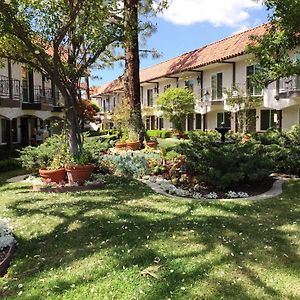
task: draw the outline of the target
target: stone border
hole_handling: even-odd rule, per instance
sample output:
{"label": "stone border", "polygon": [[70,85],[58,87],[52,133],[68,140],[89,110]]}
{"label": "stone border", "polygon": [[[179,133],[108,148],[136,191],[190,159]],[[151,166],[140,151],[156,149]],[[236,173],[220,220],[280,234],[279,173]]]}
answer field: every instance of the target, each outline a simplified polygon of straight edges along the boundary
{"label": "stone border", "polygon": [[207,199],[200,199],[185,197],[183,197],[171,195],[165,192],[158,184],[144,180],[140,180],[142,182],[148,186],[154,191],[159,194],[161,194],[168,197],[176,199],[180,199],[196,201],[203,201],[207,202],[212,201],[235,201],[239,200],[248,201],[254,201],[263,200],[279,196],[282,192],[282,186],[285,180],[286,181],[290,179],[280,178],[275,181],[270,189],[266,192],[255,196],[251,196],[246,198],[239,198]]}
{"label": "stone border", "polygon": [[0,277],[3,277],[6,273],[14,254],[16,246],[14,241],[10,247],[8,252],[6,256],[2,262],[0,262]]}

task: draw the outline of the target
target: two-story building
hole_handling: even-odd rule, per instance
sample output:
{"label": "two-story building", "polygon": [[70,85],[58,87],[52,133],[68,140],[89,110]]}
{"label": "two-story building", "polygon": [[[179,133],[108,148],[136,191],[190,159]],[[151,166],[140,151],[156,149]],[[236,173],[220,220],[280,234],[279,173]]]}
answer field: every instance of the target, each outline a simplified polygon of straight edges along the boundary
{"label": "two-story building", "polygon": [[[262,98],[261,104],[249,112],[253,115],[250,131],[264,131],[271,127],[278,126],[284,129],[288,129],[295,124],[299,124],[300,110],[300,77],[295,76],[275,82],[263,90],[254,87],[249,79],[258,69],[254,57],[247,53],[247,46],[251,41],[251,36],[264,34],[268,28],[266,24],[237,34],[158,64],[140,71],[141,85],[141,100],[144,120],[147,129],[169,129],[173,127],[169,120],[163,118],[156,105],[156,97],[170,87],[186,87],[192,90],[196,97],[195,113],[187,116],[184,126],[186,130],[205,129],[213,129],[223,122],[235,132],[237,128],[236,119],[236,109],[226,103],[227,91],[237,86],[241,93]],[[98,88],[96,97],[102,110],[100,118],[105,119],[113,110],[114,106],[122,101],[123,91],[122,80],[116,80]]]}
{"label": "two-story building", "polygon": [[0,149],[4,149],[11,150],[16,147],[36,144],[41,132],[47,130],[50,134],[59,131],[58,121],[62,120],[62,100],[58,91],[54,84],[43,75],[21,64],[10,61],[3,58],[0,62]]}

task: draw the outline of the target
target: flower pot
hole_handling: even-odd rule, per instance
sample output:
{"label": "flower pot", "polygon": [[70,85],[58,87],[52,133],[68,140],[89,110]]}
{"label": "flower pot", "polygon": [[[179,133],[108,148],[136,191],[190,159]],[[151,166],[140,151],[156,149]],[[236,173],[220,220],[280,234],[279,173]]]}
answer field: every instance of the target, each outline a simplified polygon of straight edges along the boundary
{"label": "flower pot", "polygon": [[60,168],[62,169],[50,170],[44,169],[40,169],[39,172],[40,175],[43,179],[43,181],[48,181],[52,182],[59,183],[64,181],[66,176],[66,172],[65,168]]}
{"label": "flower pot", "polygon": [[89,164],[87,165],[83,165],[67,166],[66,168],[69,184],[73,184],[76,183],[79,185],[84,185],[85,181],[89,180],[94,169],[94,165]]}
{"label": "flower pot", "polygon": [[139,150],[140,146],[140,142],[138,141],[134,142],[126,142],[126,147],[129,149],[134,151]]}
{"label": "flower pot", "polygon": [[146,142],[146,144],[148,147],[156,149],[155,148],[157,147],[158,143],[155,141],[149,141],[151,142]]}
{"label": "flower pot", "polygon": [[118,149],[122,149],[126,148],[126,142],[118,142],[115,144],[115,148]]}

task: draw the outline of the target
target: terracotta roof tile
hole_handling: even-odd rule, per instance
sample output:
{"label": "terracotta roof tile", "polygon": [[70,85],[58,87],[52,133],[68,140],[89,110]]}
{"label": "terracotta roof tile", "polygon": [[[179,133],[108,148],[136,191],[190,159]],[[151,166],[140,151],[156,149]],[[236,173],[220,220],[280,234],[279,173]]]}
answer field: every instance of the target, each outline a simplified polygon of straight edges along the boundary
{"label": "terracotta roof tile", "polygon": [[[215,63],[245,54],[247,45],[251,43],[250,36],[257,35],[259,36],[264,34],[270,26],[269,24],[264,24],[259,26],[234,35],[192,51],[158,64],[147,68],[140,71],[140,79],[141,83],[154,80],[165,76],[178,74],[178,73],[191,70]],[[119,80],[115,80],[101,87],[98,94],[107,93],[122,89],[122,82]]]}

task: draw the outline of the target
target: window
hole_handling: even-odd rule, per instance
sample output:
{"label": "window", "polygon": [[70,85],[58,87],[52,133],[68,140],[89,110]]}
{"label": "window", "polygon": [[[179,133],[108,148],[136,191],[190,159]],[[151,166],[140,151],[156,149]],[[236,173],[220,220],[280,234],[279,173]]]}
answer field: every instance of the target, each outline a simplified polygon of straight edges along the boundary
{"label": "window", "polygon": [[200,114],[196,114],[196,128],[194,129],[202,129],[202,115]]}
{"label": "window", "polygon": [[211,76],[211,80],[212,96],[212,100],[222,99],[223,97],[223,74],[221,73],[216,73],[218,74],[214,74]]}
{"label": "window", "polygon": [[171,88],[171,85],[170,84],[166,85],[164,87],[164,93],[167,89]]}
{"label": "window", "polygon": [[249,95],[256,96],[261,96],[262,94],[262,89],[255,86],[251,81],[251,76],[259,72],[260,67],[258,66],[260,65],[250,65],[252,66],[247,66],[246,73],[247,71],[246,78],[246,88],[248,92]]}
{"label": "window", "polygon": [[112,97],[112,101],[111,106],[112,104],[111,109],[111,111],[113,111],[116,105],[116,98],[114,97]]}
{"label": "window", "polygon": [[276,110],[261,110],[260,115],[260,124],[261,130],[266,130],[273,127],[276,127],[277,115]]}
{"label": "window", "polygon": [[194,130],[194,115],[192,114],[188,114],[187,118],[188,122],[188,131],[190,131]]}
{"label": "window", "polygon": [[188,80],[186,81],[185,82],[185,87],[191,91],[192,93],[194,89],[194,81],[192,80]]}
{"label": "window", "polygon": [[146,119],[146,130],[155,130],[156,128],[155,120],[155,116],[147,116]]}
{"label": "window", "polygon": [[153,89],[148,89],[147,92],[147,106],[149,107],[153,107]]}
{"label": "window", "polygon": [[158,129],[161,130],[164,128],[164,119],[161,117],[157,119],[158,121]]}
{"label": "window", "polygon": [[229,112],[220,112],[222,113],[217,113],[217,127],[221,127],[222,123],[223,122],[224,122],[224,126],[227,127],[231,127],[231,113]]}

